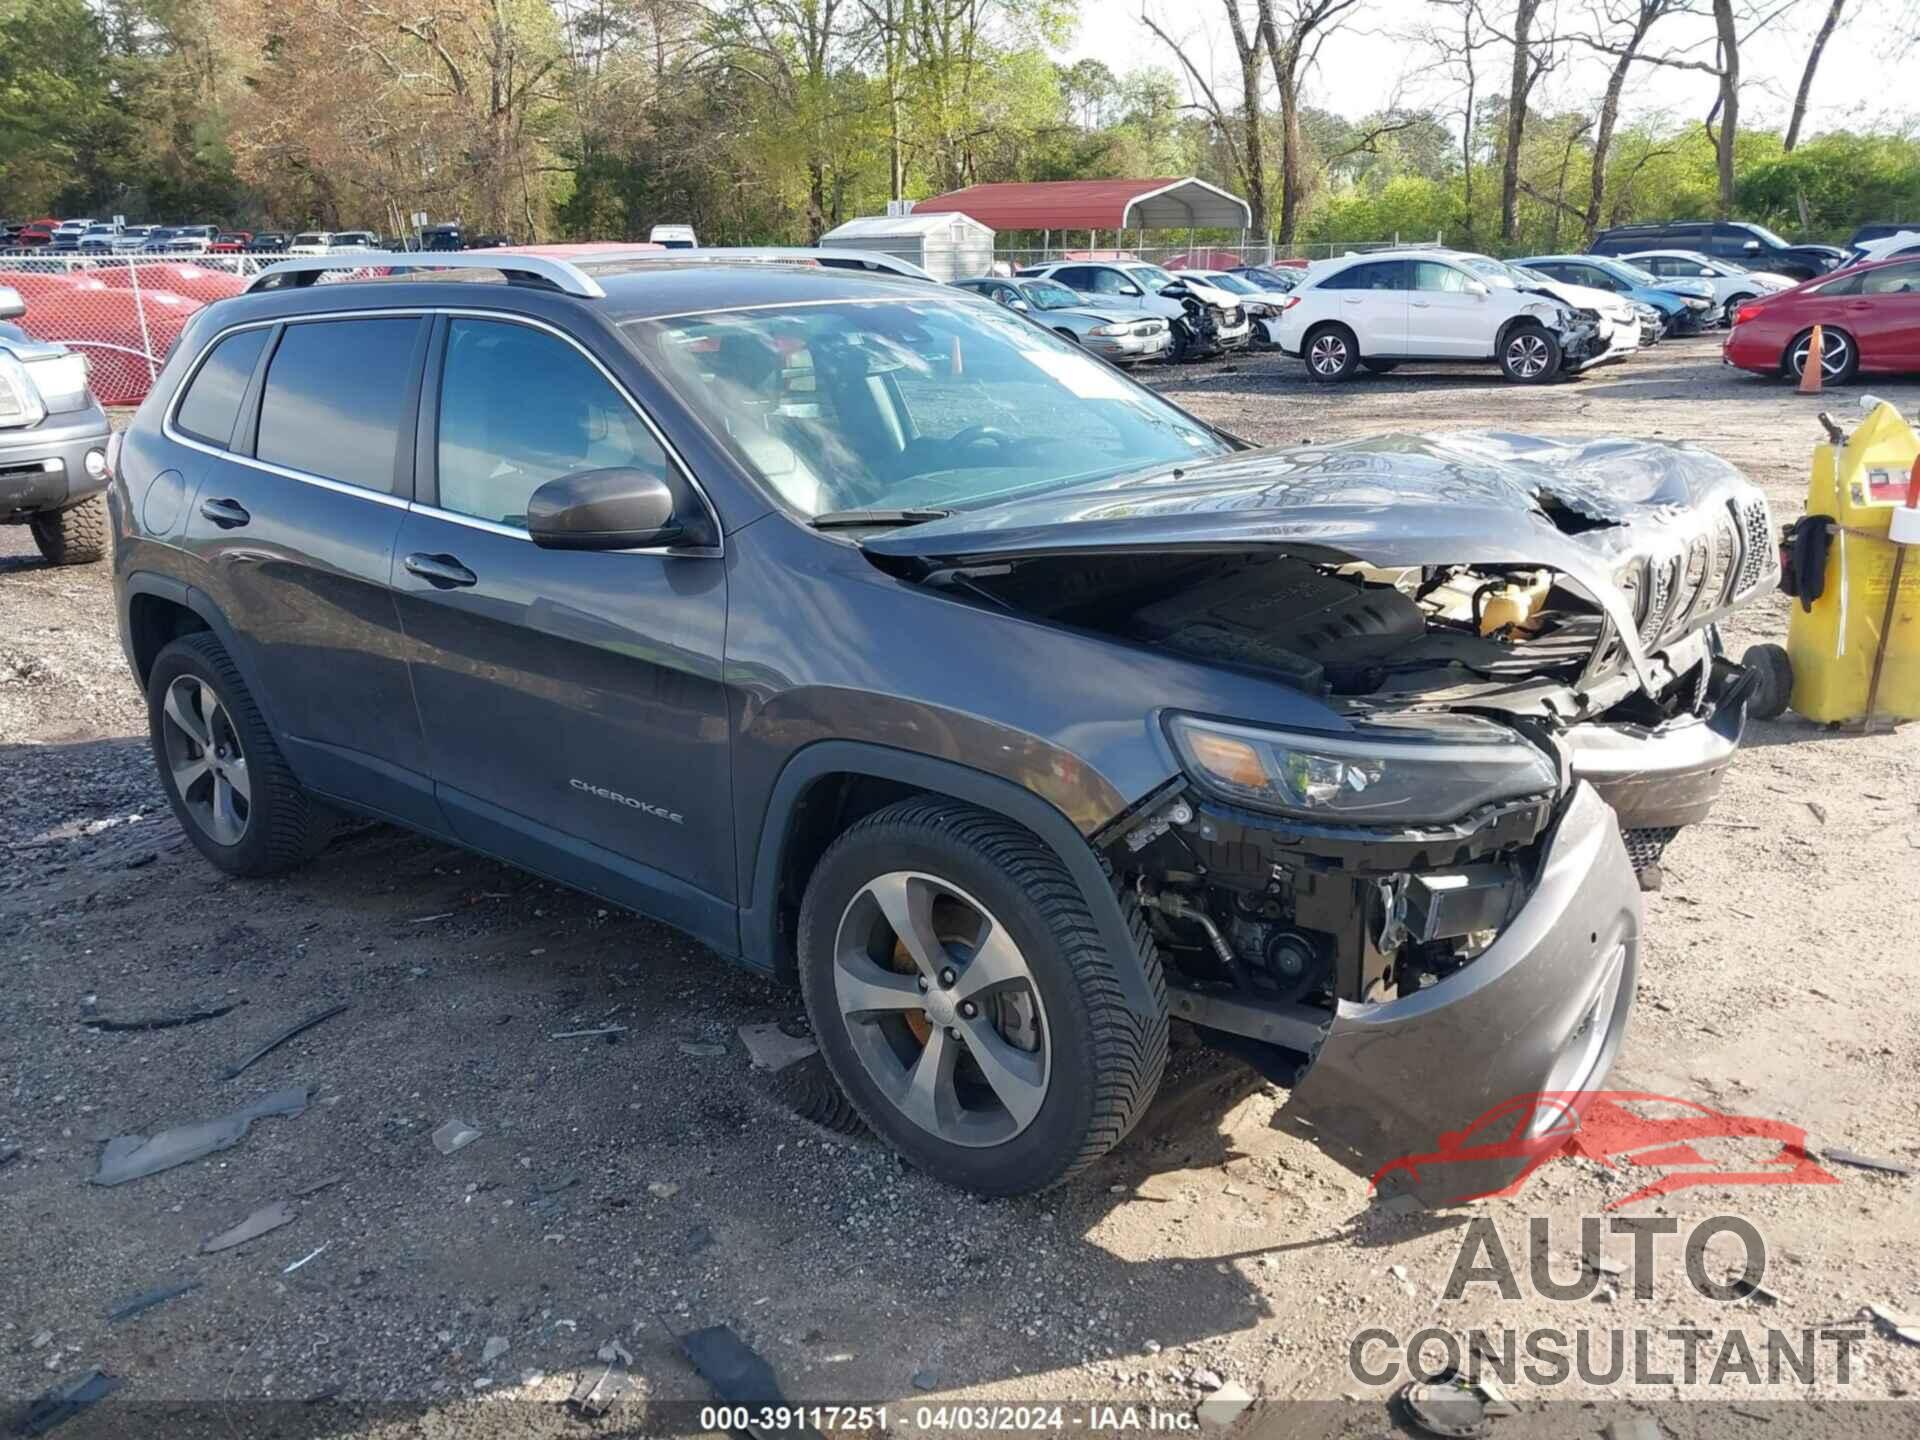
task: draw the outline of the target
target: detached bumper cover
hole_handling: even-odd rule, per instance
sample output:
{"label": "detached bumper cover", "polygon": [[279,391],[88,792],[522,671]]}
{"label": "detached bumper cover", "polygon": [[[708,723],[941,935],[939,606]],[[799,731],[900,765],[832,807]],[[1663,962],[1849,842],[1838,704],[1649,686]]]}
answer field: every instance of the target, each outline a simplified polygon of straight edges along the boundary
{"label": "detached bumper cover", "polygon": [[[1443,1134],[1464,1131],[1489,1109],[1517,1096],[1598,1088],[1612,1065],[1632,1007],[1643,922],[1639,889],[1613,813],[1590,785],[1580,783],[1550,838],[1539,880],[1530,898],[1491,946],[1458,972],[1409,996],[1372,1005],[1342,1002],[1314,1058],[1293,1091],[1286,1109],[1334,1159],[1371,1176],[1393,1161],[1440,1151]],[[1459,1176],[1429,1171],[1408,1176],[1405,1187],[1431,1205],[1460,1193]],[[1529,1162],[1523,1157],[1512,1159],[1509,1181]]]}
{"label": "detached bumper cover", "polygon": [[1680,827],[1704,820],[1720,794],[1726,769],[1740,745],[1746,718],[1746,694],[1743,686],[1740,693],[1719,704],[1706,719],[1690,717],[1655,727],[1595,723],[1571,726],[1564,737],[1575,778],[1588,781],[1616,812],[1622,829]]}

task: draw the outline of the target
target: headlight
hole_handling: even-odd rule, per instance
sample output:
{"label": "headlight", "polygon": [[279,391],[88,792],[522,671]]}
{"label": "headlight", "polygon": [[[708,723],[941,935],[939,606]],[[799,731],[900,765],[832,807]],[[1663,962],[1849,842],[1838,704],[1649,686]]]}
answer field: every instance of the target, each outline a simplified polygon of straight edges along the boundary
{"label": "headlight", "polygon": [[46,409],[41,396],[26,368],[12,352],[0,348],[0,427],[26,427],[36,425],[45,417]]}
{"label": "headlight", "polygon": [[1560,779],[1555,761],[1505,727],[1472,717],[1447,715],[1375,719],[1345,735],[1268,730],[1178,715],[1169,718],[1170,734],[1190,776],[1224,798],[1257,808],[1332,823],[1381,824],[1444,823],[1492,803],[1552,794]]}
{"label": "headlight", "polygon": [[1704,310],[1710,308],[1710,301],[1703,298],[1688,296],[1682,296],[1683,301],[1687,308],[1694,310]]}
{"label": "headlight", "polygon": [[1130,323],[1115,323],[1094,326],[1088,333],[1093,336],[1107,337],[1116,336],[1123,336],[1129,333],[1132,327]]}

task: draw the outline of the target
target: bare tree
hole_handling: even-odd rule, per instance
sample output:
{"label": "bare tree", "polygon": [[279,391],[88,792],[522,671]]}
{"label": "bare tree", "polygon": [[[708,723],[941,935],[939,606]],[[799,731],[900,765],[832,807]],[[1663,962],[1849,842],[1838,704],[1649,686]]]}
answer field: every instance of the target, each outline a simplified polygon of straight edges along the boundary
{"label": "bare tree", "polygon": [[1223,0],[1239,64],[1241,92],[1238,114],[1224,106],[1209,78],[1173,37],[1143,9],[1140,21],[1171,51],[1186,72],[1200,104],[1223,137],[1249,203],[1251,231],[1264,239],[1268,229],[1268,201],[1265,176],[1261,66],[1265,48],[1265,33],[1257,27],[1250,30],[1240,11],[1238,0]]}
{"label": "bare tree", "polygon": [[1300,117],[1300,90],[1305,77],[1316,62],[1321,44],[1338,29],[1360,0],[1257,0],[1259,26],[1278,93],[1282,138],[1281,175],[1281,209],[1278,238],[1280,245],[1290,245],[1297,229],[1303,193],[1304,142]]}
{"label": "bare tree", "polygon": [[1507,102],[1506,135],[1502,180],[1500,238],[1503,244],[1512,244],[1516,235],[1520,161],[1525,132],[1528,102],[1536,83],[1551,63],[1551,38],[1537,51],[1533,28],[1544,0],[1516,0],[1509,39],[1512,49]]}
{"label": "bare tree", "polygon": [[1607,182],[1607,166],[1625,88],[1632,66],[1640,59],[1649,31],[1659,20],[1683,8],[1687,0],[1630,0],[1625,4],[1608,6],[1595,20],[1604,25],[1610,40],[1624,24],[1625,35],[1615,39],[1611,49],[1591,37],[1579,37],[1582,43],[1607,52],[1613,60],[1594,134],[1589,193],[1583,221],[1587,240],[1600,228]]}
{"label": "bare tree", "polygon": [[1813,40],[1803,70],[1789,124],[1784,137],[1783,148],[1789,153],[1796,147],[1807,109],[1814,78],[1826,46],[1841,21],[1845,0],[1831,0],[1825,19]]}
{"label": "bare tree", "polygon": [[1425,41],[1440,57],[1443,65],[1458,69],[1464,86],[1461,107],[1461,153],[1465,236],[1469,250],[1475,246],[1475,225],[1473,204],[1479,94],[1478,52],[1500,42],[1488,29],[1476,0],[1435,0],[1436,5],[1457,15],[1457,29],[1449,16],[1445,29],[1436,24],[1427,31]]}

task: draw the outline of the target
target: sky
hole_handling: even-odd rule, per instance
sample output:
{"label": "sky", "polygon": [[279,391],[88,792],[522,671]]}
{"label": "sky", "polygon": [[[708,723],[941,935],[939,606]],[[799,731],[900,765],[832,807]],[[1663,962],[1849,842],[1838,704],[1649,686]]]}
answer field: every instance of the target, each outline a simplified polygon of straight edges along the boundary
{"label": "sky", "polygon": [[[1328,39],[1307,90],[1308,103],[1356,119],[1392,104],[1446,106],[1458,103],[1459,82],[1434,73],[1433,53],[1413,42],[1434,10],[1423,0],[1363,0],[1349,29]],[[1846,126],[1920,124],[1920,101],[1912,84],[1913,60],[1902,63],[1894,53],[1904,7],[1891,0],[1853,0],[1861,12],[1844,22],[1829,42],[1818,71],[1805,133]],[[1810,39],[1828,9],[1823,0],[1798,0],[1784,14],[1742,46],[1742,125],[1786,124]],[[1180,67],[1140,20],[1142,0],[1081,0],[1079,32],[1068,58],[1096,57],[1118,73],[1149,64]],[[1238,70],[1221,0],[1144,0],[1149,12],[1168,34],[1183,40],[1190,59],[1238,92]],[[1659,112],[1678,120],[1704,118],[1713,101],[1717,81],[1705,74],[1637,65],[1623,109],[1623,119]],[[1547,110],[1597,109],[1605,84],[1608,59],[1574,48],[1563,65],[1542,80],[1535,104]],[[1711,23],[1706,17],[1681,16],[1662,21],[1652,32],[1653,49],[1706,39],[1700,58],[1712,60]],[[1486,52],[1481,81],[1504,89],[1506,61],[1495,52]],[[1587,8],[1562,1],[1562,27],[1573,30],[1585,18]]]}

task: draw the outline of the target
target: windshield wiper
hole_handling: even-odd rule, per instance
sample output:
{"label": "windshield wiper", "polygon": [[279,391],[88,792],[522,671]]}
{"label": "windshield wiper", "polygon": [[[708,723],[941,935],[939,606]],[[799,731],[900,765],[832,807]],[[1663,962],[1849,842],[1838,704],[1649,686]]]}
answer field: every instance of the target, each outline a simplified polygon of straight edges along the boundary
{"label": "windshield wiper", "polygon": [[877,508],[825,512],[811,518],[808,524],[817,529],[832,529],[912,525],[947,518],[952,512],[941,509],[908,508]]}

